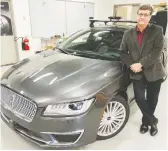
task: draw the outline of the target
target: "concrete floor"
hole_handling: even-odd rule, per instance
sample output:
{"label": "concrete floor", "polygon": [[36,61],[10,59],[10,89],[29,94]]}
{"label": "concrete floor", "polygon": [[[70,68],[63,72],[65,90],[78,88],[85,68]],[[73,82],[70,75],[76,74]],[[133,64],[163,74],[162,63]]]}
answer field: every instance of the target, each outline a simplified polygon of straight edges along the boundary
{"label": "concrete floor", "polygon": [[[101,141],[97,141],[94,143],[80,148],[78,149],[87,150],[92,150],[96,149],[103,150],[110,150],[114,149],[117,150],[133,150],[131,149],[138,150],[167,150],[168,148],[167,142],[168,138],[168,106],[167,108],[168,102],[167,104],[168,98],[168,88],[167,86],[168,82],[166,81],[162,86],[158,104],[156,112],[155,112],[158,118],[159,118],[159,122],[158,126],[159,132],[155,137],[151,137],[149,133],[144,134],[140,134],[139,131],[139,127],[141,123],[140,119],[142,115],[141,114],[136,105],[131,106],[131,115],[127,124],[123,130],[116,136],[113,138],[107,140]],[[14,132],[0,119],[0,130],[1,128],[0,143],[1,149],[24,150],[37,150],[35,149],[41,150],[42,148],[28,141]],[[2,68],[1,69],[1,76],[3,73],[7,68],[8,67],[4,67]]]}

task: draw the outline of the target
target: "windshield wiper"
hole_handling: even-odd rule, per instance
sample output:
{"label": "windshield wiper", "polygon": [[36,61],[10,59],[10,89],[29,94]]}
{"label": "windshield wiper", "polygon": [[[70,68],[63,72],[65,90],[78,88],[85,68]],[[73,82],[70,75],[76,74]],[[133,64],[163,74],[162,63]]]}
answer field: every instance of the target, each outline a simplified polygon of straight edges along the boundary
{"label": "windshield wiper", "polygon": [[93,53],[91,53],[77,52],[74,54],[72,55],[78,56],[82,56],[92,58],[96,58],[99,59],[97,58],[105,59],[109,58],[102,55]]}
{"label": "windshield wiper", "polygon": [[70,53],[58,47],[55,47],[55,49],[57,49],[66,54],[70,54]]}
{"label": "windshield wiper", "polygon": [[119,57],[113,54],[111,54],[108,56],[102,54],[90,52],[75,52],[77,53],[73,55],[83,55],[92,57],[96,57],[107,58],[111,59],[111,57],[113,57],[117,58]]}

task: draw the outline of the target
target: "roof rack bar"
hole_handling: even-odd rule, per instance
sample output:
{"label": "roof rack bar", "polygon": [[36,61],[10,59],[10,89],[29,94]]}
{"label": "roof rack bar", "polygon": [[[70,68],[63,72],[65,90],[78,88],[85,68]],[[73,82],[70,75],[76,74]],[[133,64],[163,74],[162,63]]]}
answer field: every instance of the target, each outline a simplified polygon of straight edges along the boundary
{"label": "roof rack bar", "polygon": [[[90,21],[90,27],[94,27],[94,23],[97,22],[103,22],[105,25],[110,22],[114,22],[117,23],[115,22],[129,23],[137,23],[137,21],[125,20],[119,20],[122,18],[118,17],[109,17],[110,20],[98,20],[92,19],[88,20]],[[148,22],[151,23],[155,24],[157,22],[152,21]]]}

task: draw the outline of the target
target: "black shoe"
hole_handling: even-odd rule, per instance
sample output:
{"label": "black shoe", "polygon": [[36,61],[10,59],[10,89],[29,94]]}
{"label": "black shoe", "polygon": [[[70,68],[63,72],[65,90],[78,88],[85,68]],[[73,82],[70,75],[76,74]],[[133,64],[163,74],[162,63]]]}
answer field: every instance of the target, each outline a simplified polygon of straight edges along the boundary
{"label": "black shoe", "polygon": [[142,124],[140,128],[140,133],[143,134],[144,134],[149,130],[148,125],[144,124]]}
{"label": "black shoe", "polygon": [[158,132],[157,124],[152,124],[151,127],[150,132],[151,136],[155,136]]}

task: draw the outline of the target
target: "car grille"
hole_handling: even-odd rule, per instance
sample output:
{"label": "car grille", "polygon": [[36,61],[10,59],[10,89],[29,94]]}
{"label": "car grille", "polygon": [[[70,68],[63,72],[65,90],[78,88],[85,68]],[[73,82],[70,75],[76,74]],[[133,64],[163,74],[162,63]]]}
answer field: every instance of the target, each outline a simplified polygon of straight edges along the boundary
{"label": "car grille", "polygon": [[9,89],[8,88],[1,85],[1,103],[3,107],[11,111],[12,112],[18,117],[28,122],[31,122],[33,119],[36,113],[37,109],[37,105],[32,101],[24,97]]}

